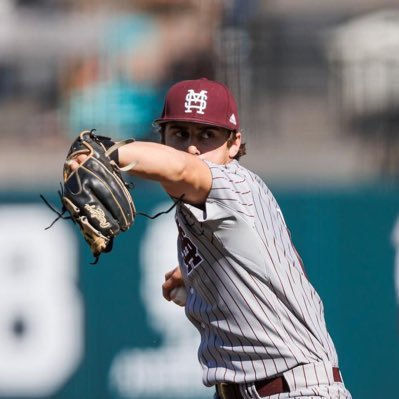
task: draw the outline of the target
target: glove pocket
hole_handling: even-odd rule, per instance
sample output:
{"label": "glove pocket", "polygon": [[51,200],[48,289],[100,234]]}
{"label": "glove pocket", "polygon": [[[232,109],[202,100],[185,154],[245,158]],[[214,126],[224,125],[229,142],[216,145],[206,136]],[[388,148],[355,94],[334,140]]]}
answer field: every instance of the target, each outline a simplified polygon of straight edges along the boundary
{"label": "glove pocket", "polygon": [[109,211],[106,205],[102,203],[100,199],[93,195],[92,188],[85,187],[79,195],[75,195],[72,193],[65,193],[63,199],[64,204],[76,221],[80,224],[89,224],[103,235],[108,237],[117,235],[120,231],[119,223],[117,221]]}
{"label": "glove pocket", "polygon": [[115,170],[112,172],[105,168],[95,171],[97,178],[92,180],[91,187],[92,192],[103,206],[104,206],[116,221],[122,231],[126,231],[133,223],[135,214],[135,210],[133,200],[122,179]]}
{"label": "glove pocket", "polygon": [[103,234],[103,235],[108,237],[115,236],[119,234],[121,230],[118,221],[114,217],[107,207],[100,198],[96,198],[93,196],[91,196],[90,200],[83,204],[81,204],[81,212],[83,217],[87,218],[88,223]]}

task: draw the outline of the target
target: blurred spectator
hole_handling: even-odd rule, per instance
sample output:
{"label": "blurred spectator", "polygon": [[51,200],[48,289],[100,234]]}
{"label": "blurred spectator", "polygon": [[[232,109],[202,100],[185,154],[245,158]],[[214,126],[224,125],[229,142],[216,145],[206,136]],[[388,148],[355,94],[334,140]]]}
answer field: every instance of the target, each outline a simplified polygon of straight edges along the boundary
{"label": "blurred spectator", "polygon": [[117,135],[121,138],[134,136],[138,138],[146,137],[154,115],[161,106],[161,100],[163,92],[157,81],[156,76],[149,78],[136,73],[136,63],[147,56],[145,52],[145,45],[151,46],[157,39],[159,32],[153,20],[145,15],[133,14],[113,18],[105,29],[103,44],[96,58],[90,58],[79,63],[72,70],[73,78],[71,82],[67,113],[71,133],[74,137],[79,131],[85,129],[96,128],[107,134]]}
{"label": "blurred spectator", "polygon": [[212,58],[214,30],[218,27],[220,1],[195,2],[178,0],[173,1],[151,0],[149,1],[128,1],[111,7],[111,15],[99,40],[98,49],[86,57],[69,60],[63,79],[65,102],[64,108],[70,136],[74,136],[83,129],[97,128],[102,134],[108,134],[118,139],[129,137],[144,139],[152,135],[151,122],[160,114],[166,89],[172,80],[201,75],[212,77],[213,62]]}

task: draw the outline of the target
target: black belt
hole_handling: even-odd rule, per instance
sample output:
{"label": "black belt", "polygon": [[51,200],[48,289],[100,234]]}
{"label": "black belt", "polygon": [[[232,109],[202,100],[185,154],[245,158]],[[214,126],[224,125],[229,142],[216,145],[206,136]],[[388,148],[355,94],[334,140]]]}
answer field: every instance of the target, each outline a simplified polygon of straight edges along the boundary
{"label": "black belt", "polygon": [[[289,392],[289,387],[284,377],[282,375],[277,377],[261,380],[255,382],[255,387],[260,397],[266,397],[278,394],[285,393]],[[240,392],[240,385],[236,383],[217,383],[216,386],[216,391],[219,399],[243,399]],[[342,382],[342,381],[339,369],[335,367],[332,368],[334,382]]]}

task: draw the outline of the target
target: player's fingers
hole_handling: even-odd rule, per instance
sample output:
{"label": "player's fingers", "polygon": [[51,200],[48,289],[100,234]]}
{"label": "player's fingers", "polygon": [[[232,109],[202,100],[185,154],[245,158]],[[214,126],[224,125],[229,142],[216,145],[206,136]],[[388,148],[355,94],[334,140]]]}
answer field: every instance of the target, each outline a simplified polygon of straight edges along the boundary
{"label": "player's fingers", "polygon": [[182,284],[172,285],[167,285],[163,284],[162,287],[162,294],[164,298],[168,301],[171,301],[171,293],[174,288],[177,288],[183,286]]}
{"label": "player's fingers", "polygon": [[177,282],[175,279],[171,278],[167,279],[162,285],[162,293],[165,299],[169,301],[171,300],[170,293],[173,288],[177,287]]}
{"label": "player's fingers", "polygon": [[165,273],[165,281],[169,279],[175,272],[176,274],[176,272],[178,268],[178,266],[174,268],[175,269],[169,270],[169,271]]}
{"label": "player's fingers", "polygon": [[67,161],[67,165],[68,165],[71,171],[72,171],[76,170],[79,166],[79,163],[75,160],[69,160],[71,161]]}
{"label": "player's fingers", "polygon": [[172,289],[169,282],[167,280],[162,286],[162,294],[165,299],[169,301],[171,300],[170,293]]}
{"label": "player's fingers", "polygon": [[172,277],[164,282],[162,285],[162,293],[164,298],[169,301],[171,300],[171,291],[175,288],[179,287],[184,286],[184,282],[182,280],[178,279],[176,279]]}
{"label": "player's fingers", "polygon": [[66,163],[69,167],[71,171],[73,171],[77,169],[80,165],[81,164],[86,160],[88,156],[84,154],[82,154],[80,155],[74,159],[66,161]]}

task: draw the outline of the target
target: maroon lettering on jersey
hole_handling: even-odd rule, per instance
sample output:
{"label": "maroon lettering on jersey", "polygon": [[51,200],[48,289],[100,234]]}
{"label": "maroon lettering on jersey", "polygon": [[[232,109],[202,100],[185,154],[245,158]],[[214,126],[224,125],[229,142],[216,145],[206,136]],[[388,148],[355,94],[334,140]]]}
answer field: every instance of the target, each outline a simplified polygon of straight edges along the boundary
{"label": "maroon lettering on jersey", "polygon": [[183,260],[187,269],[187,275],[202,262],[203,258],[199,255],[197,247],[193,243],[190,239],[184,232],[179,223],[177,223],[178,233],[178,237],[180,244],[181,252]]}

